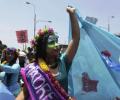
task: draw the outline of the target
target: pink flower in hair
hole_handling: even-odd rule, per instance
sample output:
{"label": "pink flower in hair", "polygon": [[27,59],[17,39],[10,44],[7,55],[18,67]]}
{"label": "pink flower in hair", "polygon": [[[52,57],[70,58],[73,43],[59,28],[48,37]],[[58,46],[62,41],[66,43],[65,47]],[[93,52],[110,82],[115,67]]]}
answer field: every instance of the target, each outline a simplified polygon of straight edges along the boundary
{"label": "pink flower in hair", "polygon": [[34,47],[36,45],[36,41],[34,39],[30,41],[31,46]]}
{"label": "pink flower in hair", "polygon": [[42,36],[46,34],[54,34],[54,32],[53,28],[46,28],[44,29],[39,29],[38,34],[38,36]]}
{"label": "pink flower in hair", "polygon": [[36,36],[35,36],[33,40],[30,41],[31,47],[36,48],[36,46],[38,42],[36,42],[40,40],[39,39],[43,38],[45,36],[52,35],[56,33],[54,32],[53,28],[46,28],[46,27],[42,29],[38,29],[40,30],[38,31]]}
{"label": "pink flower in hair", "polygon": [[49,28],[48,31],[48,33],[54,33],[54,32],[53,28]]}
{"label": "pink flower in hair", "polygon": [[44,35],[44,30],[40,29],[37,34],[40,36]]}

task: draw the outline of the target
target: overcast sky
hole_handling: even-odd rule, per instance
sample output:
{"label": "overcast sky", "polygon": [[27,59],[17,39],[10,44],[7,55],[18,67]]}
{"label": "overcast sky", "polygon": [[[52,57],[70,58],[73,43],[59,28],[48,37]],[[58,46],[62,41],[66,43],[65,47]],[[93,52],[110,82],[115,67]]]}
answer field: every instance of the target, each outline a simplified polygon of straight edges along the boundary
{"label": "overcast sky", "polygon": [[[120,5],[120,0],[0,0],[0,41],[1,39],[3,43],[8,45],[8,47],[13,47],[22,48],[22,44],[18,44],[17,42],[16,35],[16,31],[24,29],[28,30],[29,40],[33,37],[33,22],[34,14],[33,7],[24,3],[27,1],[35,5],[35,9],[37,16],[37,20],[40,20],[37,24],[36,28],[36,32],[39,28],[44,27],[45,27],[45,25],[49,27],[53,27],[56,32],[58,32],[60,37],[59,42],[63,43],[67,43],[68,33],[68,26],[69,18],[67,12],[66,14],[66,9],[67,5],[72,5],[78,9],[79,9],[80,12],[82,17],[89,16],[98,18],[98,22],[97,25],[103,27],[107,29],[108,21],[109,18],[110,22],[110,28],[111,32],[116,33],[120,32],[120,15],[119,10],[120,8],[119,3]],[[42,22],[42,20],[51,21],[52,21],[52,23],[44,22]],[[111,18],[111,16],[116,16],[113,18]]]}

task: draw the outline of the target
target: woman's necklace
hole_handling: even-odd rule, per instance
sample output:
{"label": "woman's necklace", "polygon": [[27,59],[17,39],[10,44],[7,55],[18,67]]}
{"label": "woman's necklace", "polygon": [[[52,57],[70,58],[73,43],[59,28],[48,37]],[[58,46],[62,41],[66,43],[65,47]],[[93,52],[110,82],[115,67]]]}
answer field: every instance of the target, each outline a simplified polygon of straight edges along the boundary
{"label": "woman's necklace", "polygon": [[52,74],[49,69],[47,65],[43,59],[39,59],[39,65],[42,70],[47,74],[48,74],[49,77],[54,87],[55,88],[56,88],[63,97],[67,100],[72,100],[72,99],[60,85],[59,83]]}
{"label": "woman's necklace", "polygon": [[58,64],[58,62],[54,62],[56,63],[53,63],[47,66],[50,66],[48,67],[53,69],[57,68]]}
{"label": "woman's necklace", "polygon": [[48,65],[50,70],[51,71],[53,76],[56,77],[61,73],[57,70],[59,70],[58,62],[55,62],[55,63]]}
{"label": "woman's necklace", "polygon": [[52,73],[53,76],[56,77],[61,74],[59,73],[61,72],[56,72],[58,73]]}

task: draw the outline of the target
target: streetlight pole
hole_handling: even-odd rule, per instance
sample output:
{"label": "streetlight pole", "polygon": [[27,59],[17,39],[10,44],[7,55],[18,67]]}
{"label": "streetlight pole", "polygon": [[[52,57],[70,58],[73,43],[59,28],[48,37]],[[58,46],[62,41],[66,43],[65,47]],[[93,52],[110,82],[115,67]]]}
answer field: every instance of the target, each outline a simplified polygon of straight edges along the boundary
{"label": "streetlight pole", "polygon": [[110,18],[112,18],[113,20],[114,16],[109,16],[108,19],[108,32],[110,32]]}
{"label": "streetlight pole", "polygon": [[36,20],[36,23],[41,22],[45,22],[52,23],[52,21],[48,20]]}
{"label": "streetlight pole", "polygon": [[[43,22],[52,23],[52,21],[48,20],[36,20],[36,24],[39,22]],[[46,24],[45,27],[46,29]]]}
{"label": "streetlight pole", "polygon": [[34,36],[35,38],[36,26],[36,16],[35,5],[29,2],[25,2],[26,4],[30,4],[33,8],[34,12]]}
{"label": "streetlight pole", "polygon": [[29,2],[24,2],[27,4],[31,5],[33,7],[34,13],[34,36],[35,38],[36,28],[36,24],[39,22],[45,22],[52,23],[52,21],[48,20],[36,20],[36,14],[35,5]]}

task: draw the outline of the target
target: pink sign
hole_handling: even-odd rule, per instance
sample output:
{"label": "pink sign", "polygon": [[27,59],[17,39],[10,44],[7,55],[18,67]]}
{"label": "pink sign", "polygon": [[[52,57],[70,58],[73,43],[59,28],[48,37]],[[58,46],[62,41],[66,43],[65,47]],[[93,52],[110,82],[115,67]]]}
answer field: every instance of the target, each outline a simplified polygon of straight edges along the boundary
{"label": "pink sign", "polygon": [[17,41],[19,43],[28,43],[28,35],[27,30],[19,30],[21,31],[16,31]]}

